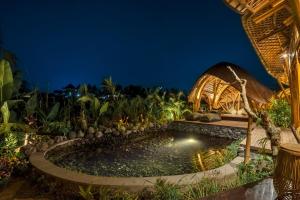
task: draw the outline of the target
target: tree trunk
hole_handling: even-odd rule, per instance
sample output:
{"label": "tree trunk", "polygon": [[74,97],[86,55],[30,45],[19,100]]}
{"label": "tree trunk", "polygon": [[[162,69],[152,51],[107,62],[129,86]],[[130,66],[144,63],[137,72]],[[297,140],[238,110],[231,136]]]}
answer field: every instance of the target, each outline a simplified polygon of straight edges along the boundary
{"label": "tree trunk", "polygon": [[[263,112],[261,113],[262,121],[262,126],[266,131],[267,136],[271,143],[272,155],[275,157],[278,153],[278,148],[280,144],[280,137],[281,129],[275,126],[271,120],[267,112]],[[241,94],[244,104],[244,108],[247,113],[249,117],[256,121],[259,119],[258,114],[252,111],[247,97],[247,93],[246,88],[247,80],[245,79],[240,79],[233,69],[229,66],[226,67],[232,72],[232,73],[235,77],[235,78],[239,83],[241,87]],[[251,142],[252,141],[247,138],[247,140]]]}

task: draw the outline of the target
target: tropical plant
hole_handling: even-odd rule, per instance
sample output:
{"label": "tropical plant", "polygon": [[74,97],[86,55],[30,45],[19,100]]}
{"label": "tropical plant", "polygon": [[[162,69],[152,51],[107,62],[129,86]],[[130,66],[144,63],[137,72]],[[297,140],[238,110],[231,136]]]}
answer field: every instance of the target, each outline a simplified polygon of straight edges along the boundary
{"label": "tropical plant", "polygon": [[1,60],[0,61],[0,106],[3,105],[4,102],[11,99],[14,89],[14,82],[13,75],[9,62],[3,59]]}
{"label": "tropical plant", "polygon": [[177,93],[179,94],[172,94],[172,95],[167,102],[163,107],[163,112],[165,117],[168,121],[177,120],[181,119],[183,115],[187,113],[191,113],[191,110],[187,108],[185,101],[184,102],[181,98],[185,95],[181,91]]}
{"label": "tropical plant", "polygon": [[[76,101],[80,102],[81,108],[81,117],[82,127],[84,127],[84,129],[87,125],[87,116],[88,109],[86,108],[86,104],[88,103],[90,104],[89,108],[90,107],[89,111],[90,111],[92,119],[94,120],[94,126],[98,126],[99,121],[101,116],[108,110],[109,102],[104,102],[101,106],[99,99],[92,94],[85,93],[87,94],[84,96],[82,96]],[[85,128],[84,130],[86,130]]]}
{"label": "tropical plant", "polygon": [[273,173],[274,168],[274,164],[272,159],[270,156],[262,155],[260,157],[259,155],[256,159],[250,160],[250,162],[246,164],[243,163],[238,166],[238,175],[240,183],[240,184],[244,184],[260,180],[269,176]]}
{"label": "tropical plant", "polygon": [[138,198],[139,197],[135,195],[127,192],[120,189],[111,189],[103,187],[100,187],[98,191],[95,190],[92,186],[88,186],[85,188],[79,186],[79,193],[81,197],[86,200],[97,200],[95,199],[104,200],[137,200]]}
{"label": "tropical plant", "polygon": [[268,110],[269,116],[270,114],[271,119],[276,126],[284,127],[286,128],[290,126],[291,122],[291,108],[288,102],[284,99],[274,99],[271,101],[271,105],[269,109]]}
{"label": "tropical plant", "polygon": [[169,183],[166,180],[162,179],[158,179],[155,184],[155,190],[153,196],[155,197],[152,199],[157,200],[179,200],[183,198],[183,194],[181,193],[179,188],[177,185]]}
{"label": "tropical plant", "polygon": [[81,186],[79,186],[79,191],[80,189],[79,194],[86,200],[94,200],[94,196],[92,192],[92,187],[90,184],[88,187],[84,188]]}

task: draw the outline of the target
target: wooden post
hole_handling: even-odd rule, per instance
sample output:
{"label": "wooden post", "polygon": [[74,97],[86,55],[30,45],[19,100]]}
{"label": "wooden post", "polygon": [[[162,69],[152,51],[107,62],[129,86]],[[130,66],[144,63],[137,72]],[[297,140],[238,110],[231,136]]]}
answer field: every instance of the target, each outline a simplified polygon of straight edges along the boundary
{"label": "wooden post", "polygon": [[291,72],[291,79],[290,84],[291,96],[292,102],[291,100],[292,116],[293,124],[296,130],[299,131],[296,129],[300,128],[300,87],[300,65],[297,58],[296,57],[295,61],[291,67],[292,68]]}
{"label": "wooden post", "polygon": [[289,77],[289,82],[291,98],[292,123],[292,125],[295,129],[297,133],[298,134],[299,134],[300,128],[300,65],[299,61],[298,52],[300,47],[299,42],[300,44],[300,39],[299,32],[296,25],[293,28],[293,33],[291,43],[289,47],[288,57],[287,57],[285,61],[286,61],[285,65],[288,67]]}
{"label": "wooden post", "polygon": [[248,116],[248,125],[246,139],[246,144],[244,158],[244,164],[247,164],[250,160],[250,156],[251,150],[250,152],[251,142],[251,138],[252,126],[253,120],[251,116]]}

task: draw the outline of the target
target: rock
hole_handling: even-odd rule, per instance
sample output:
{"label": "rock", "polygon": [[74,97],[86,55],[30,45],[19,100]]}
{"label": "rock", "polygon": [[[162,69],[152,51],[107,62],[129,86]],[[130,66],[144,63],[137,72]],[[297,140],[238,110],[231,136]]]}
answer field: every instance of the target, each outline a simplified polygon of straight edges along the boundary
{"label": "rock", "polygon": [[62,141],[62,136],[56,136],[54,139],[55,142],[58,143],[62,142],[63,140]]}
{"label": "rock", "polygon": [[244,152],[245,148],[241,146],[238,148],[238,152],[241,153],[239,152]]}
{"label": "rock", "polygon": [[88,134],[94,134],[95,132],[95,131],[94,127],[89,127],[88,130]]}
{"label": "rock", "polygon": [[128,135],[129,135],[133,132],[131,130],[127,130],[125,134]]}
{"label": "rock", "polygon": [[71,139],[75,139],[77,135],[76,136],[76,132],[72,131],[70,132],[69,133],[69,138]]}
{"label": "rock", "polygon": [[104,127],[106,126],[100,125],[98,127],[98,131],[99,129],[102,133],[103,132],[108,128]]}
{"label": "rock", "polygon": [[40,151],[42,151],[43,152],[47,150],[49,146],[48,145],[46,142],[44,142],[41,144]]}
{"label": "rock", "polygon": [[51,146],[56,142],[52,139],[51,138],[48,142],[48,145]]}
{"label": "rock", "polygon": [[187,116],[186,115],[186,120],[195,121],[207,122],[211,122],[220,121],[221,119],[221,118],[220,114],[216,113],[201,113],[195,112],[191,114]]}
{"label": "rock", "polygon": [[139,131],[142,132],[146,131],[145,130],[145,129],[142,125],[140,128],[139,126]]}
{"label": "rock", "polygon": [[151,121],[149,124],[149,128],[154,128],[154,125]]}
{"label": "rock", "polygon": [[100,131],[97,131],[95,134],[96,139],[97,138],[101,138],[103,135],[104,134]]}
{"label": "rock", "polygon": [[77,137],[82,138],[86,135],[85,134],[83,131],[79,130],[77,134]]}
{"label": "rock", "polygon": [[107,128],[104,133],[107,134],[112,133],[112,129],[111,128]]}

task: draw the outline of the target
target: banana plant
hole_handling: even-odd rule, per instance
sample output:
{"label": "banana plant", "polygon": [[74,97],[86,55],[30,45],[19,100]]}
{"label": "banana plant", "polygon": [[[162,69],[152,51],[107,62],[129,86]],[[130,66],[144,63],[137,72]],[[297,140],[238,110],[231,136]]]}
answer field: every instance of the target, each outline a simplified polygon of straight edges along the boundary
{"label": "banana plant", "polygon": [[57,120],[57,117],[59,113],[60,109],[60,103],[55,103],[57,104],[54,104],[48,113],[40,109],[37,112],[41,122],[42,122],[42,126],[38,130],[44,133],[50,133],[61,134],[61,133],[65,135],[69,130],[70,128],[65,122],[61,122]]}
{"label": "banana plant", "polygon": [[98,98],[90,94],[88,95],[87,95],[80,97],[77,101],[81,103],[81,121],[84,121],[84,124],[81,125],[84,127],[88,125],[86,124],[85,124],[87,120],[86,117],[86,111],[85,104],[89,102],[91,105],[91,109],[92,117],[94,120],[94,126],[97,126],[100,118],[104,113],[108,110],[109,102],[105,102],[101,107],[101,104]]}
{"label": "banana plant", "polygon": [[13,75],[9,62],[3,59],[1,60],[0,61],[0,105],[2,106],[5,101],[10,100],[13,94],[14,88],[14,82]]}

